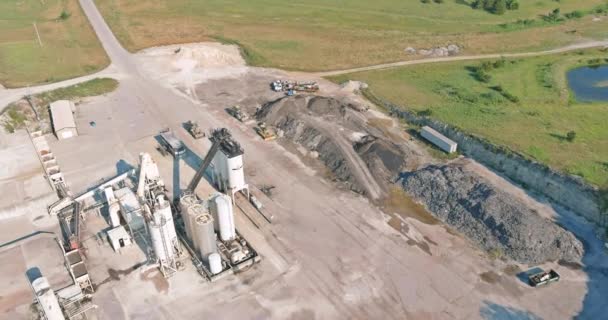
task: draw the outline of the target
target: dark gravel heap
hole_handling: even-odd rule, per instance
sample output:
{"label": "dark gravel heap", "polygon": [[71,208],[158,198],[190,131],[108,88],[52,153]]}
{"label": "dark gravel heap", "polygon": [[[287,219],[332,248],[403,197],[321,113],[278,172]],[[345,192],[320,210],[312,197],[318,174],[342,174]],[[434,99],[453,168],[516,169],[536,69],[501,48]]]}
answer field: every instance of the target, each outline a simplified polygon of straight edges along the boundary
{"label": "dark gravel heap", "polygon": [[580,262],[584,251],[582,243],[571,233],[549,220],[544,218],[510,195],[492,186],[479,176],[463,169],[461,165],[449,164],[450,165],[431,166],[409,173],[402,174],[402,184],[404,189],[416,199],[421,202],[439,219],[461,232],[485,250],[499,252],[516,261],[527,264],[538,264],[547,261],[563,260],[570,262]]}

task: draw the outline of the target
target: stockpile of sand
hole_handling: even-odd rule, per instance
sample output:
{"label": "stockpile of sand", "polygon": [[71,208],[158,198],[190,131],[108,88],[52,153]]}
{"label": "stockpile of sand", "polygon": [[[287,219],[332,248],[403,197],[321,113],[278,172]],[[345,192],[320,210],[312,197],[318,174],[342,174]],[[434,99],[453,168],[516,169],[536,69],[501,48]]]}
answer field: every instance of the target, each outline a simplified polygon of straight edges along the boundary
{"label": "stockpile of sand", "polygon": [[212,79],[235,77],[247,72],[246,63],[240,54],[239,47],[232,45],[225,45],[217,43],[196,43],[194,44],[163,46],[146,49],[136,54],[139,65],[140,71],[149,77],[164,82],[171,86],[185,88],[192,88],[196,85]]}

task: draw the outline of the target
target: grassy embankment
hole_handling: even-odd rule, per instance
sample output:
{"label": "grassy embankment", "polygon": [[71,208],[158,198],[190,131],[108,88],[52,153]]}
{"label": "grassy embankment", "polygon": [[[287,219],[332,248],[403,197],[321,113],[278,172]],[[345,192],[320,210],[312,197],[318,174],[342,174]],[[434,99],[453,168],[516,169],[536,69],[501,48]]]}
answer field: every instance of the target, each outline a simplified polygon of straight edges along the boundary
{"label": "grassy embankment", "polygon": [[[19,87],[62,80],[97,71],[108,65],[109,61],[81,9],[77,0],[48,0],[44,1],[34,0],[12,1],[0,1],[0,84],[9,87]],[[42,47],[38,42],[33,23],[36,23],[40,36]]]}
{"label": "grassy embankment", "polygon": [[363,81],[369,84],[372,92],[383,99],[413,111],[425,114],[460,128],[465,131],[481,137],[566,172],[583,177],[586,181],[604,188],[608,186],[608,102],[584,103],[577,102],[568,88],[566,76],[567,70],[582,65],[601,63],[608,63],[606,52],[597,50],[514,60],[489,60],[484,69],[481,62],[465,62],[410,66],[388,70],[357,73],[332,78],[336,83],[350,79]]}
{"label": "grassy embankment", "polygon": [[[608,17],[593,22],[592,8],[606,4],[605,0],[551,0],[521,1],[519,10],[510,10],[503,15],[495,15],[482,10],[474,10],[464,1],[446,1],[441,4],[431,3],[425,4],[418,0],[382,0],[376,1],[354,0],[316,0],[289,2],[277,0],[255,1],[232,1],[228,6],[224,0],[173,0],[139,1],[105,0],[96,2],[106,20],[125,47],[131,51],[158,45],[202,41],[216,39],[241,44],[249,64],[310,71],[340,69],[417,58],[404,52],[407,47],[426,48],[454,43],[463,47],[466,54],[516,52],[552,48],[578,41],[604,37],[608,24]],[[564,14],[577,10],[584,11],[585,17],[553,22],[544,21],[539,15],[547,14],[559,7]],[[516,21],[535,21],[525,25]]]}
{"label": "grassy embankment", "polygon": [[16,102],[9,105],[0,116],[0,122],[7,132],[13,132],[17,129],[21,129],[27,127],[31,129],[38,129],[39,122],[49,122],[49,116],[48,107],[49,103],[58,100],[73,100],[81,98],[102,95],[114,91],[118,86],[118,81],[107,78],[98,78],[83,83],[35,95],[31,97],[41,121],[37,120],[35,114],[25,99]]}

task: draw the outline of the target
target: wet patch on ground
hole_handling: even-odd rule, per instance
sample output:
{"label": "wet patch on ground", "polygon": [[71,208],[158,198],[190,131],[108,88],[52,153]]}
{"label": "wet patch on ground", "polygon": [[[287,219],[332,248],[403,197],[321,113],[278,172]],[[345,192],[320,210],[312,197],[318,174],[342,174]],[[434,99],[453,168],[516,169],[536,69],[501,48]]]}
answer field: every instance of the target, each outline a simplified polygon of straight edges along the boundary
{"label": "wet patch on ground", "polygon": [[141,281],[151,281],[155,288],[158,293],[166,294],[168,293],[169,285],[167,279],[165,279],[160,271],[154,268],[143,272],[140,276]]}

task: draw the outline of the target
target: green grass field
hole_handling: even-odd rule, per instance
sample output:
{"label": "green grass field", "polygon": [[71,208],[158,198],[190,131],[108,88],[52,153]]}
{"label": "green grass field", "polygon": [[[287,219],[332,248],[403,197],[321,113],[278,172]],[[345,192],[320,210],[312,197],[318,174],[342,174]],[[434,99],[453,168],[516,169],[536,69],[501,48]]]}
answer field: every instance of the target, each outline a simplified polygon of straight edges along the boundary
{"label": "green grass field", "polygon": [[310,71],[337,69],[410,59],[404,51],[406,47],[426,48],[454,43],[463,46],[466,53],[510,52],[542,49],[559,46],[579,40],[605,36],[608,25],[608,18],[593,23],[591,16],[555,25],[545,25],[528,28],[503,28],[498,25],[521,19],[536,19],[558,7],[565,13],[578,9],[589,10],[606,2],[606,0],[551,0],[521,1],[520,9],[500,16],[472,9],[467,4],[471,0],[447,0],[442,4],[431,3],[425,4],[418,0],[380,0],[376,1],[354,0],[318,0],[296,1],[267,0],[261,1],[235,0],[161,0],[151,1],[117,0],[98,0],[97,4],[119,40],[131,51],[157,45],[200,41],[218,38],[235,40],[249,52],[249,62],[255,65]]}
{"label": "green grass field", "polygon": [[[474,71],[482,62],[464,62],[411,66],[388,70],[358,73],[331,78],[338,83],[350,79],[363,81],[369,84],[372,92],[383,99],[417,112],[422,112],[478,136],[486,138],[495,143],[504,146],[563,171],[581,176],[589,182],[602,187],[608,187],[608,103],[577,103],[567,87],[566,71],[574,67],[587,64],[594,58],[608,63],[606,51],[589,50],[584,52],[574,52],[566,54],[506,61],[503,67],[493,68],[487,72],[491,79],[486,83],[478,80]],[[575,139],[570,143],[566,135],[571,131],[576,133]]]}
{"label": "green grass field", "polygon": [[[6,0],[0,2],[0,84],[9,87],[18,87],[48,82],[52,82],[94,72],[101,69],[107,65],[109,61],[76,0],[28,0],[12,1]],[[33,24],[37,24],[42,44],[39,44]],[[65,10],[64,18],[59,18]]]}

